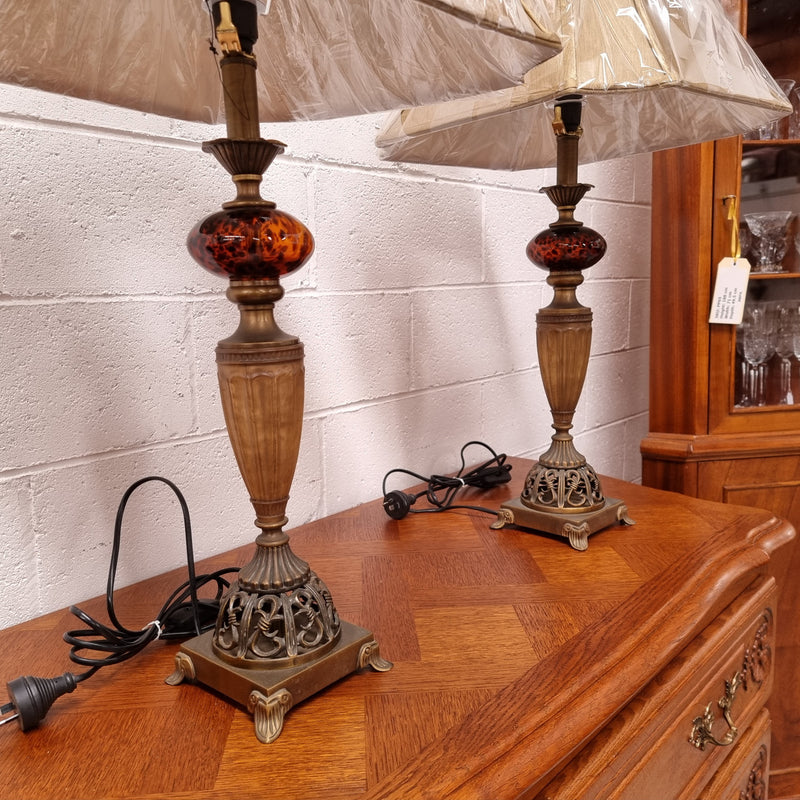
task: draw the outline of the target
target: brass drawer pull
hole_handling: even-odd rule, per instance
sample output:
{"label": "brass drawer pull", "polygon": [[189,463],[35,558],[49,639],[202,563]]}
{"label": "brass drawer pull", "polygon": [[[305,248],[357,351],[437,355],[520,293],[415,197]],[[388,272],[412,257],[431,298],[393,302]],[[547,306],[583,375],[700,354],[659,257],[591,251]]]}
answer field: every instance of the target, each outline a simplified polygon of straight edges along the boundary
{"label": "brass drawer pull", "polygon": [[714,722],[714,716],[711,702],[707,705],[702,716],[696,717],[693,722],[693,728],[688,742],[703,751],[708,743],[719,746],[730,746],[736,739],[738,731],[731,718],[731,709],[737,690],[742,682],[742,674],[738,670],[730,681],[725,681],[725,694],[717,703],[722,712],[729,729],[722,739],[717,739],[713,734],[711,729]]}

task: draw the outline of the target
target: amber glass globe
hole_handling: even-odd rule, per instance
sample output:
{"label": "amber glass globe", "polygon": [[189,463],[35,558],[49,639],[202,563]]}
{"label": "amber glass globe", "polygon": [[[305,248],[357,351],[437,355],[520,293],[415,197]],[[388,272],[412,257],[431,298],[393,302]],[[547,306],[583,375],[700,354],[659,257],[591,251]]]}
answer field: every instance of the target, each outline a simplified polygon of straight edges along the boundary
{"label": "amber glass globe", "polygon": [[210,215],[196,225],[188,236],[187,245],[192,257],[202,266],[213,273],[236,280],[254,280],[277,279],[298,269],[307,261],[314,249],[313,237],[303,223],[283,211],[267,206],[263,207],[224,209]]}
{"label": "amber glass globe", "polygon": [[597,263],[606,252],[606,242],[600,234],[584,225],[576,228],[550,228],[540,233],[530,241],[527,247],[528,258],[536,265],[547,270],[567,271],[587,269]]}

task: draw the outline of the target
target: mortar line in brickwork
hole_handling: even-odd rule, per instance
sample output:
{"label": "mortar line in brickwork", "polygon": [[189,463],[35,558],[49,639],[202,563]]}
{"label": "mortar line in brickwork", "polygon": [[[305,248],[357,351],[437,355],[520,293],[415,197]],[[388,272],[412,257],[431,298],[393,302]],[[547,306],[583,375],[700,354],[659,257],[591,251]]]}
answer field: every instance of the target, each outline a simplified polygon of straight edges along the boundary
{"label": "mortar line in brickwork", "polygon": [[180,437],[135,445],[104,451],[31,465],[20,468],[0,469],[0,481],[89,465],[122,457],[181,447],[219,439],[223,439],[227,442],[227,433],[223,428],[215,431],[195,434],[189,434]]}
{"label": "mortar line in brickwork", "polygon": [[[486,189],[528,195],[540,195],[542,186],[552,183],[552,177],[545,174],[541,175],[538,180],[531,180],[529,185],[522,186],[502,181],[502,172],[497,172],[497,182],[492,182],[491,175],[482,174],[473,176],[442,175],[433,171],[427,172],[418,165],[398,165],[389,163],[384,167],[382,163],[374,165],[362,165],[328,160],[311,156],[294,156],[290,151],[279,157],[283,160],[289,160],[296,164],[352,173],[373,174],[418,183],[438,183],[474,187],[482,191]],[[599,194],[587,197],[585,202],[591,203],[638,207],[645,209],[650,207],[649,197],[644,199],[607,197]]]}
{"label": "mortar line in brickwork", "polygon": [[387,288],[337,289],[300,288],[288,290],[285,298],[295,297],[313,297],[317,298],[379,295],[400,295],[412,293],[416,294],[427,293],[449,293],[464,290],[506,288],[535,287],[546,286],[545,277],[540,278],[536,275],[535,279],[525,280],[509,280],[501,282],[473,282],[460,284],[422,285],[418,284]]}
{"label": "mortar line in brickwork", "polygon": [[[224,298],[224,290],[205,290],[201,293],[77,295],[76,294],[16,296],[7,292],[0,294],[0,306],[53,305],[86,305],[137,302],[158,303],[162,302],[193,303]],[[461,290],[486,289],[535,286],[545,285],[545,278],[536,275],[532,278],[524,280],[509,279],[500,281],[437,285],[423,285],[419,284],[380,288],[367,287],[355,289],[320,289],[316,287],[287,287],[285,297],[312,297],[316,298],[382,295],[435,292],[453,292]],[[605,278],[604,281],[610,282],[630,279],[624,278]]]}
{"label": "mortar line in brickwork", "polygon": [[422,397],[458,388],[481,385],[498,380],[521,376],[533,372],[538,372],[538,364],[526,368],[513,370],[501,374],[467,379],[425,388],[406,391],[369,399],[356,401],[338,406],[331,406],[304,412],[304,420],[317,420],[343,413],[348,413],[405,400]]}
{"label": "mortar line in brickwork", "polygon": [[288,159],[297,164],[351,173],[374,174],[384,177],[392,177],[414,183],[440,183],[474,187],[480,189],[487,188],[505,190],[522,194],[540,194],[540,187],[553,181],[543,178],[539,181],[533,181],[530,186],[517,186],[499,182],[495,183],[489,182],[491,176],[483,175],[458,177],[453,175],[442,175],[435,172],[427,172],[418,166],[400,165],[389,162],[382,162],[372,165],[366,165],[335,161],[313,156],[299,156],[287,151],[280,159]]}
{"label": "mortar line in brickwork", "polygon": [[225,296],[223,292],[209,291],[202,294],[180,294],[160,295],[156,294],[132,295],[60,295],[56,296],[44,295],[39,295],[27,297],[17,297],[6,294],[0,296],[0,306],[86,305],[112,304],[136,302],[159,303],[167,302],[172,303],[198,302]]}
{"label": "mortar line in brickwork", "polygon": [[200,151],[200,143],[208,137],[208,127],[199,132],[197,140],[177,135],[170,135],[131,130],[109,126],[88,124],[83,122],[72,122],[28,115],[22,115],[11,112],[0,113],[0,125],[4,124],[13,125],[15,129],[44,130],[103,139],[123,141],[132,141],[148,145],[161,145],[189,151]]}

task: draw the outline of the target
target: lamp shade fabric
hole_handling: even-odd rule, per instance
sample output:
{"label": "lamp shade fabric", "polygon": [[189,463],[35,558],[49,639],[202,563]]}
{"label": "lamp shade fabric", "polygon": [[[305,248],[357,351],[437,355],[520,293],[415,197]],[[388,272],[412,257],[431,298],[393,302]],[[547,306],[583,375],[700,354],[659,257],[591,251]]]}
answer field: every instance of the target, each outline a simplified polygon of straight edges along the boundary
{"label": "lamp shade fabric", "polygon": [[[259,106],[262,121],[331,118],[438,101],[517,84],[528,69],[555,54],[560,46],[545,0],[272,0],[266,13],[259,15],[259,37],[254,52],[258,60]],[[224,117],[221,81],[209,46],[213,33],[208,4],[198,0],[1,0],[0,5],[1,52],[0,81],[182,119],[218,123]]]}
{"label": "lamp shade fabric", "polygon": [[382,159],[510,170],[546,167],[555,163],[556,143],[552,130],[554,99],[572,93],[583,97],[580,161],[585,163],[741,134],[790,112],[791,104],[715,0],[554,0],[563,48],[558,55],[527,73],[521,85],[476,96],[391,113],[377,139]]}

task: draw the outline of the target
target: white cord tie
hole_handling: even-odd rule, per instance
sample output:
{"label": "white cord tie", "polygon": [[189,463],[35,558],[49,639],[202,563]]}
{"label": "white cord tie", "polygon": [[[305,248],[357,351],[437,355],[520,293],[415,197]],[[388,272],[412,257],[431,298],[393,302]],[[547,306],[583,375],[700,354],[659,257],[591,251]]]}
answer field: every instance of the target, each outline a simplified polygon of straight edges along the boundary
{"label": "white cord tie", "polygon": [[163,632],[163,628],[159,620],[155,619],[149,623],[142,629],[143,631],[150,627],[155,627],[157,632],[156,640],[160,639]]}

